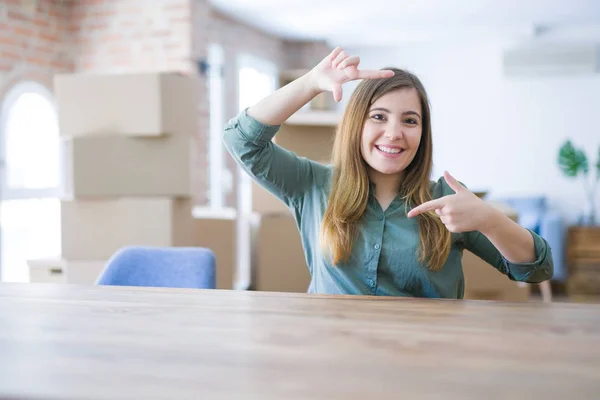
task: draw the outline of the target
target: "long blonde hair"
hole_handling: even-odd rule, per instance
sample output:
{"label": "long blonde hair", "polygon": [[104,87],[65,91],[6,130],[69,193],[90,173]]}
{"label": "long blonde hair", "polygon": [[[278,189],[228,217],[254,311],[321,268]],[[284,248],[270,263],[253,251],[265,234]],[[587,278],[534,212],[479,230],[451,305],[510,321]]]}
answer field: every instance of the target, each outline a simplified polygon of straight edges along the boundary
{"label": "long blonde hair", "polygon": [[[416,155],[405,171],[400,194],[409,208],[431,200],[430,178],[432,167],[432,142],[430,108],[426,91],[418,78],[409,72],[394,68],[386,68],[395,71],[394,77],[382,79],[364,80],[357,86],[350,99],[336,133],[333,149],[332,160],[334,169],[332,183],[327,206],[321,225],[320,240],[323,250],[329,253],[333,266],[343,260],[347,262],[359,229],[359,224],[367,206],[370,186],[367,165],[360,152],[362,132],[368,111],[372,104],[390,91],[406,88],[414,88],[418,92],[422,110],[422,136]],[[422,213],[418,218],[420,236],[419,261],[427,264],[430,270],[439,270],[445,263],[450,250],[451,235],[434,212]]]}

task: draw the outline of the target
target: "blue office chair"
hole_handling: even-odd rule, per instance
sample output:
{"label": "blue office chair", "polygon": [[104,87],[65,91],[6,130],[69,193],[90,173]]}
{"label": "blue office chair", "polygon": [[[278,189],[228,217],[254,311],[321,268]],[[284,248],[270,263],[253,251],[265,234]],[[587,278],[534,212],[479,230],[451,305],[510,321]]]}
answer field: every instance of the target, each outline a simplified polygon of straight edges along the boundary
{"label": "blue office chair", "polygon": [[108,285],[131,286],[182,288],[216,289],[216,259],[214,254],[210,249],[197,247],[163,247],[129,246],[121,249],[112,256],[96,283],[98,285]]}

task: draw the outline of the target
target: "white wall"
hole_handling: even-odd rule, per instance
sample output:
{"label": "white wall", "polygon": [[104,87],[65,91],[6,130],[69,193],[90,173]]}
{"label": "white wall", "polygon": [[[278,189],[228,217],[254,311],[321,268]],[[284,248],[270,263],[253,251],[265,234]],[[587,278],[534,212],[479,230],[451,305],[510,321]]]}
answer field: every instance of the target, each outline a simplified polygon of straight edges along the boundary
{"label": "white wall", "polygon": [[[362,68],[379,68],[390,66],[405,68],[419,76],[428,92],[432,109],[434,144],[434,178],[439,177],[446,169],[473,190],[488,189],[493,197],[509,195],[546,195],[551,207],[559,209],[569,223],[575,221],[584,203],[583,182],[570,180],[563,176],[557,166],[558,148],[568,138],[586,150],[592,166],[597,162],[600,143],[600,75],[535,78],[504,78],[502,71],[502,43],[444,44],[423,44],[389,48],[348,48],[349,53],[360,55]],[[354,86],[350,83],[345,91],[345,102]],[[600,210],[600,187],[596,197],[597,210]]]}

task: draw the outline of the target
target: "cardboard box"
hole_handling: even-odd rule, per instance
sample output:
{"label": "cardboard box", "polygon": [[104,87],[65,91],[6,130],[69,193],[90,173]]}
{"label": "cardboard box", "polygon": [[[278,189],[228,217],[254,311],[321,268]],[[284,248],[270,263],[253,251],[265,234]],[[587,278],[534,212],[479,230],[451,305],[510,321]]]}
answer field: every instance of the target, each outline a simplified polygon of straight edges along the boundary
{"label": "cardboard box", "polygon": [[72,136],[107,133],[125,135],[155,136],[165,134],[195,134],[198,128],[197,120],[198,90],[196,79],[176,73],[159,73],[113,74],[57,74],[54,79],[54,89],[58,106],[60,134],[66,136]]}
{"label": "cardboard box", "polygon": [[93,261],[69,261],[59,258],[54,259],[44,259],[28,260],[30,276],[30,282],[35,283],[57,283],[80,284],[86,284],[93,285],[104,270],[106,261],[97,260]]}
{"label": "cardboard box", "polygon": [[465,278],[465,288],[464,299],[477,300],[492,300],[518,302],[525,302],[529,300],[530,292],[530,285],[526,283],[512,281],[505,275],[501,273],[493,267],[472,253],[465,250],[463,254],[463,270]]}
{"label": "cardboard box", "polygon": [[74,137],[64,140],[67,166],[64,198],[150,196],[188,197],[192,195],[192,171],[194,160],[195,140],[192,136],[182,135],[174,135],[152,138],[141,138],[113,135],[91,135]]}
{"label": "cardboard box", "polygon": [[188,199],[154,198],[120,198],[101,200],[73,200],[61,202],[62,258],[71,261],[94,260],[107,260],[122,247],[132,245],[161,246],[193,246],[197,244],[194,219],[192,215],[192,201]]}
{"label": "cardboard box", "polygon": [[[523,302],[528,301],[530,293],[530,284],[513,281],[493,267],[466,249],[463,253],[463,271],[465,278],[465,299],[493,300]],[[498,209],[514,221],[518,221],[518,215],[516,211],[504,204],[500,203],[490,202],[490,204]]]}
{"label": "cardboard box", "polygon": [[[274,139],[275,143],[284,148],[295,153],[298,157],[304,157],[323,164],[329,164],[335,135],[335,126],[323,125],[293,125],[283,124]],[[289,212],[285,204],[254,181],[252,183],[252,211],[259,213],[266,213]]]}
{"label": "cardboard box", "polygon": [[275,143],[293,152],[301,157],[305,157],[318,162],[326,164],[330,163],[335,135],[335,126],[323,125],[293,125],[283,124],[274,139]]}
{"label": "cardboard box", "polygon": [[253,244],[255,255],[253,262],[253,289],[261,291],[294,292],[303,293],[307,292],[311,279],[303,250],[299,233],[294,219],[291,213],[270,213],[260,215],[256,222],[253,240]]}
{"label": "cardboard box", "polygon": [[291,210],[279,199],[253,180],[252,183],[252,210],[258,214],[279,213],[291,213]]}
{"label": "cardboard box", "polygon": [[235,289],[240,278],[238,275],[236,265],[236,215],[235,210],[225,210],[217,211],[199,208],[194,210],[195,238],[196,245],[202,247],[209,248],[215,253],[216,261],[217,283],[217,289]]}

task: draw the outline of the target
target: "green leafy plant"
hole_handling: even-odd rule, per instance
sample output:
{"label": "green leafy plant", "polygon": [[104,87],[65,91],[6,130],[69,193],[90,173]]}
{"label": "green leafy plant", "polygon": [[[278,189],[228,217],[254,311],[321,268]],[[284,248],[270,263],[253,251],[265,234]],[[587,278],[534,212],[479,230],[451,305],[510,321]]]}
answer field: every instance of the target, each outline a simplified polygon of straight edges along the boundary
{"label": "green leafy plant", "polygon": [[598,150],[598,158],[595,167],[595,179],[590,179],[590,170],[587,156],[583,150],[575,148],[569,139],[560,147],[558,158],[558,165],[562,172],[569,178],[576,178],[580,175],[582,175],[586,197],[588,210],[585,211],[589,214],[584,217],[587,218],[589,223],[593,224],[595,219],[594,202],[597,183],[600,179],[600,147]]}
{"label": "green leafy plant", "polygon": [[586,155],[582,150],[575,149],[570,140],[567,140],[560,149],[558,162],[563,173],[569,177],[576,177],[580,171],[586,176],[588,172],[588,163]]}

